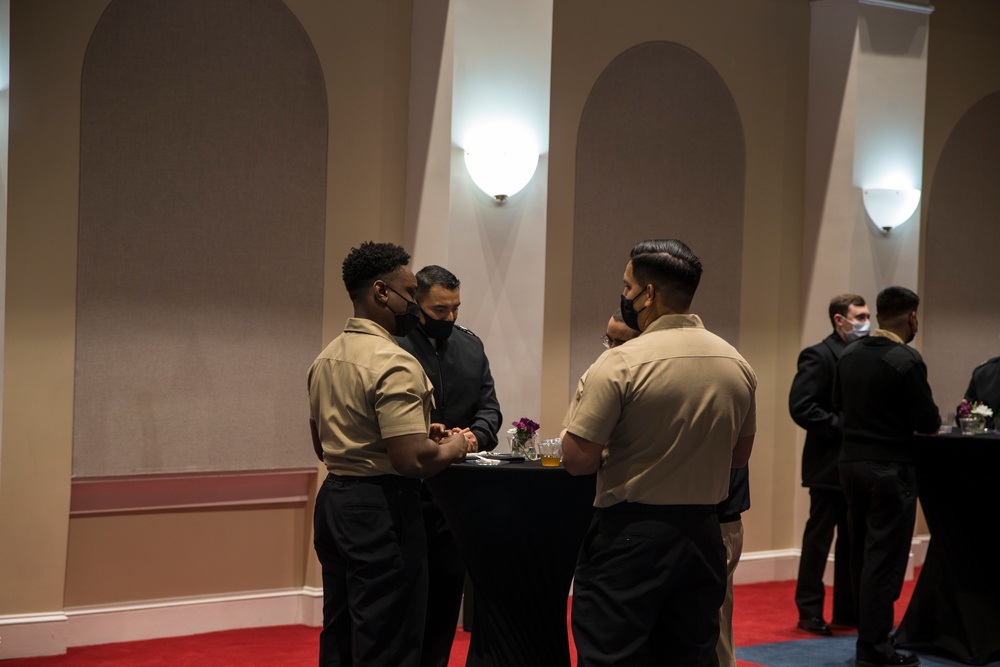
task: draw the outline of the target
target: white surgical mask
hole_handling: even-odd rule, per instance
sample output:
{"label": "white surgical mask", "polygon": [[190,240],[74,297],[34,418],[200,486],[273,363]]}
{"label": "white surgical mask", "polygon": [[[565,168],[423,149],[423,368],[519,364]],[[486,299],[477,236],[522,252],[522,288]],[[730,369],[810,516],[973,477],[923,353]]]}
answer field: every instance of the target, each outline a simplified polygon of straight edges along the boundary
{"label": "white surgical mask", "polygon": [[870,332],[870,321],[858,322],[854,322],[845,319],[845,322],[852,326],[851,330],[845,332],[846,341],[851,342],[860,338],[868,336]]}

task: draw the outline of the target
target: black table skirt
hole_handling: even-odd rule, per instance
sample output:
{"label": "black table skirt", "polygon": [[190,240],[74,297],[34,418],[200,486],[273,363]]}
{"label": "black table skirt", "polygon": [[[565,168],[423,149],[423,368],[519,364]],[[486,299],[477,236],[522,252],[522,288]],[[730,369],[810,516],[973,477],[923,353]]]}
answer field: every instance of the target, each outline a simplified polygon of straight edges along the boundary
{"label": "black table skirt", "polygon": [[566,667],[570,666],[566,606],[579,548],[592,518],[596,476],[573,477],[561,468],[544,468],[536,461],[495,466],[456,464],[426,481],[456,538],[474,589],[475,604],[467,666],[480,667]]}
{"label": "black table skirt", "polygon": [[981,665],[1000,658],[1000,575],[996,561],[997,549],[996,530],[997,476],[1000,471],[1000,435],[966,436],[955,434],[915,438],[914,446],[919,498],[931,535],[928,551],[910,602],[898,631],[898,642],[906,648],[946,654],[966,664]]}

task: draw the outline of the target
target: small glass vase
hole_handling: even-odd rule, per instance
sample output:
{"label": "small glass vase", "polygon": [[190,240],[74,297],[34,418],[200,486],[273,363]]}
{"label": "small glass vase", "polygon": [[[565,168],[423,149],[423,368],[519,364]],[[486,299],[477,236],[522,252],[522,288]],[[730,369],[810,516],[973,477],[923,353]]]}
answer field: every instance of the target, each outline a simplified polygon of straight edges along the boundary
{"label": "small glass vase", "polygon": [[971,416],[969,417],[959,417],[959,423],[961,432],[966,435],[973,435],[985,432],[985,419],[980,416]]}
{"label": "small glass vase", "polygon": [[525,438],[517,436],[517,429],[510,429],[508,432],[508,439],[512,455],[521,456],[527,460],[533,461],[537,459],[536,436],[532,435]]}

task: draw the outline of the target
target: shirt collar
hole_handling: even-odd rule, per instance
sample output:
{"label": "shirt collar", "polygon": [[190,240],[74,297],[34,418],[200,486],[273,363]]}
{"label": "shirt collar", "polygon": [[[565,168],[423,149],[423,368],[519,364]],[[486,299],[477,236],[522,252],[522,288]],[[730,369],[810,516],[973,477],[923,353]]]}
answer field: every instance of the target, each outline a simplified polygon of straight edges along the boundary
{"label": "shirt collar", "polygon": [[344,328],[344,333],[354,333],[372,335],[380,337],[395,344],[398,344],[395,338],[381,326],[372,320],[365,318],[352,317],[348,318]]}
{"label": "shirt collar", "polygon": [[874,337],[883,337],[891,340],[894,342],[901,344],[906,344],[899,336],[892,332],[887,330],[881,329],[876,329],[869,334]]}
{"label": "shirt collar", "polygon": [[643,334],[653,331],[678,328],[705,328],[699,316],[695,314],[667,314],[659,317],[647,327]]}

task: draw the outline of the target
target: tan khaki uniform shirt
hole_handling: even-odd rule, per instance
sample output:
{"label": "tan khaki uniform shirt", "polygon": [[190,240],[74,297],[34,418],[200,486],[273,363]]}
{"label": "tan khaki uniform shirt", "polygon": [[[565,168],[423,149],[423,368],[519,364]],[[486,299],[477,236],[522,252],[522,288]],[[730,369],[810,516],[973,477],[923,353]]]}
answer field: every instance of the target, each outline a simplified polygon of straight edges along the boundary
{"label": "tan khaki uniform shirt", "polygon": [[334,474],[348,476],[369,476],[399,473],[391,466],[383,439],[396,436],[428,433],[433,402],[433,388],[418,361],[399,346],[393,336],[373,321],[361,318],[349,318],[342,334],[332,341],[313,363],[309,373],[309,393],[312,419],[316,422],[327,469]]}
{"label": "tan khaki uniform shirt", "polygon": [[585,439],[606,445],[598,474],[595,507],[606,507],[625,501],[654,505],[715,504],[727,498],[732,451],[738,438],[756,433],[755,402],[756,378],[752,368],[731,345],[705,329],[698,315],[663,315],[638,337],[603,353],[582,378],[563,424],[568,431]]}

